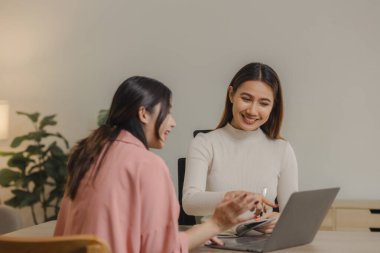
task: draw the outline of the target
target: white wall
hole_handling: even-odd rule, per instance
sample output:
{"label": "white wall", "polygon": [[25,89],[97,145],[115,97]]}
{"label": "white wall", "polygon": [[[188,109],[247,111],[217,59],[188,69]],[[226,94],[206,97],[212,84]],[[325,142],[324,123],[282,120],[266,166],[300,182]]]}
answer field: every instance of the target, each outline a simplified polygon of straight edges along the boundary
{"label": "white wall", "polygon": [[[285,96],[285,119],[282,133],[293,145],[299,162],[300,188],[307,189],[340,185],[341,191],[338,198],[380,199],[379,147],[380,137],[379,101],[380,43],[380,2],[367,0],[306,1],[302,0],[274,1],[230,0],[155,1],[43,0],[38,1],[0,0],[0,99],[9,100],[11,109],[11,139],[0,142],[0,150],[6,150],[12,138],[29,130],[26,120],[14,111],[40,112],[47,114],[58,113],[58,130],[73,143],[86,135],[95,127],[98,109],[107,108],[116,88],[124,79],[132,75],[146,75],[162,81],[170,87],[174,94],[174,114],[178,126],[172,133],[165,149],[158,152],[167,162],[176,185],[176,158],[184,157],[194,129],[215,128],[222,112],[227,85],[237,70],[248,62],[259,61],[269,64],[276,70],[282,80]],[[3,189],[0,196],[3,200],[9,197],[9,193]],[[0,157],[0,166],[6,161]]]}

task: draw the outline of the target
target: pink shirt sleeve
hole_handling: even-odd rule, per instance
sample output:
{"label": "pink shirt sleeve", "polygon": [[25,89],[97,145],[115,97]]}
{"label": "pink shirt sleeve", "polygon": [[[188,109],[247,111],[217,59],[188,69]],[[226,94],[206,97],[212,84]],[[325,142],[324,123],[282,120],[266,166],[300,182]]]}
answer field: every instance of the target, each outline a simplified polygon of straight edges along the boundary
{"label": "pink shirt sleeve", "polygon": [[93,167],[81,181],[76,198],[72,200],[65,196],[61,204],[61,208],[54,235],[91,234],[97,235],[107,241],[114,253],[138,253],[142,252],[173,253],[188,253],[188,239],[186,234],[178,231],[179,206],[167,166],[162,159],[145,148],[143,144],[130,135],[123,133],[122,140],[113,144],[103,162],[96,179],[91,178],[94,173]]}
{"label": "pink shirt sleeve", "polygon": [[[188,252],[188,239],[185,233],[178,232],[178,221],[179,205],[176,197],[171,179],[166,166],[162,160],[158,159],[154,170],[150,170],[148,175],[140,175],[141,196],[141,213],[143,218],[142,223],[142,237],[141,248],[142,252],[174,252],[172,253]],[[144,170],[144,172],[148,172],[148,170]]]}

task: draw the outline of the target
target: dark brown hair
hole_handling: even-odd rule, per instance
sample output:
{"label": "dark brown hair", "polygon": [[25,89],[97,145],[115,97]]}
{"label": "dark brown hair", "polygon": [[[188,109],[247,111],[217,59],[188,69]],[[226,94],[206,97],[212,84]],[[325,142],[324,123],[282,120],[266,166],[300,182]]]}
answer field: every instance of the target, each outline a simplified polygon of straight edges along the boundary
{"label": "dark brown hair", "polygon": [[[280,133],[283,117],[283,100],[280,80],[276,72],[272,68],[267,65],[260,63],[249,63],[243,67],[236,73],[231,82],[230,85],[235,93],[240,86],[240,85],[247,81],[261,81],[270,86],[273,92],[274,98],[274,102],[273,107],[267,122],[260,127],[267,136],[272,139],[281,139]],[[232,108],[232,104],[229,98],[228,90],[227,92],[224,111],[222,115],[221,119],[217,127],[218,128],[224,127],[228,123],[230,123],[233,117]]]}
{"label": "dark brown hair", "polygon": [[171,105],[171,93],[170,89],[160,82],[150,78],[139,76],[135,76],[127,79],[120,85],[114,95],[107,119],[105,124],[96,129],[86,138],[78,142],[71,152],[68,163],[68,167],[69,175],[67,185],[67,193],[71,199],[75,198],[80,182],[86,173],[98,160],[96,171],[96,175],[107,152],[110,146],[119,134],[122,129],[127,130],[144,144],[147,149],[149,149],[143,127],[138,115],[138,110],[143,105],[147,111],[151,113],[156,105],[161,104],[160,111],[155,124],[155,134],[159,139],[159,128],[169,113]]}

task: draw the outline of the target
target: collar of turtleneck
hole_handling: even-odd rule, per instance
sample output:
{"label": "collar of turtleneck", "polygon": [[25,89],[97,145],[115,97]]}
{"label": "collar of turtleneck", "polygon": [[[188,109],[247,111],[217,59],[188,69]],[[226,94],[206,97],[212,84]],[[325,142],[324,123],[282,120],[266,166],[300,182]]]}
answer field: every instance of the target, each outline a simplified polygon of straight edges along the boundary
{"label": "collar of turtleneck", "polygon": [[252,140],[253,139],[257,139],[265,135],[261,129],[262,128],[258,128],[257,130],[252,131],[248,131],[242,130],[235,128],[229,123],[226,123],[228,124],[224,127],[229,134],[234,138],[235,138],[239,140],[244,140],[248,139]]}

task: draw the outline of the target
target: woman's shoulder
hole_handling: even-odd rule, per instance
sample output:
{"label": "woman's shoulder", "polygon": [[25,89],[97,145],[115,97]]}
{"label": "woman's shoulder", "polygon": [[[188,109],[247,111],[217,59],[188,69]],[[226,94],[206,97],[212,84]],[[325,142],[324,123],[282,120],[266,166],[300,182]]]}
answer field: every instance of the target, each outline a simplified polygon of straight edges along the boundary
{"label": "woman's shoulder", "polygon": [[290,142],[286,139],[282,137],[281,138],[273,139],[272,140],[276,145],[280,145],[286,147],[291,146]]}
{"label": "woman's shoulder", "polygon": [[112,158],[113,161],[125,165],[125,167],[130,167],[131,164],[137,167],[144,167],[148,168],[152,166],[161,167],[166,167],[165,163],[162,158],[148,149],[140,142],[134,140],[130,141],[125,141],[125,139],[121,141],[115,141],[109,152],[109,154]]}
{"label": "woman's shoulder", "polygon": [[291,144],[289,142],[288,140],[283,138],[272,139],[271,140],[268,136],[267,139],[277,145],[287,146]]}
{"label": "woman's shoulder", "polygon": [[166,165],[164,161],[161,157],[150,150],[146,149],[141,150],[141,149],[137,151],[136,155],[140,155],[140,157],[139,161],[140,163],[152,166],[159,167],[166,167]]}
{"label": "woman's shoulder", "polygon": [[225,132],[224,128],[216,128],[218,129],[207,130],[204,132],[198,132],[194,139],[206,141],[212,141],[221,138],[226,135],[226,130]]}
{"label": "woman's shoulder", "polygon": [[164,160],[158,155],[154,153],[150,150],[144,149],[134,149],[133,151],[125,154],[124,170],[129,174],[135,175],[141,181],[146,181],[150,178],[157,180],[161,180],[163,178],[167,178],[169,171],[167,166]]}
{"label": "woman's shoulder", "polygon": [[223,141],[224,137],[223,130],[221,129],[216,129],[208,132],[199,132],[191,141],[190,148],[201,149],[210,149],[214,146]]}
{"label": "woman's shoulder", "polygon": [[281,153],[290,153],[288,152],[294,153],[293,147],[292,146],[288,140],[283,138],[274,139],[270,139],[267,137],[268,142],[270,142],[276,149],[281,151]]}

